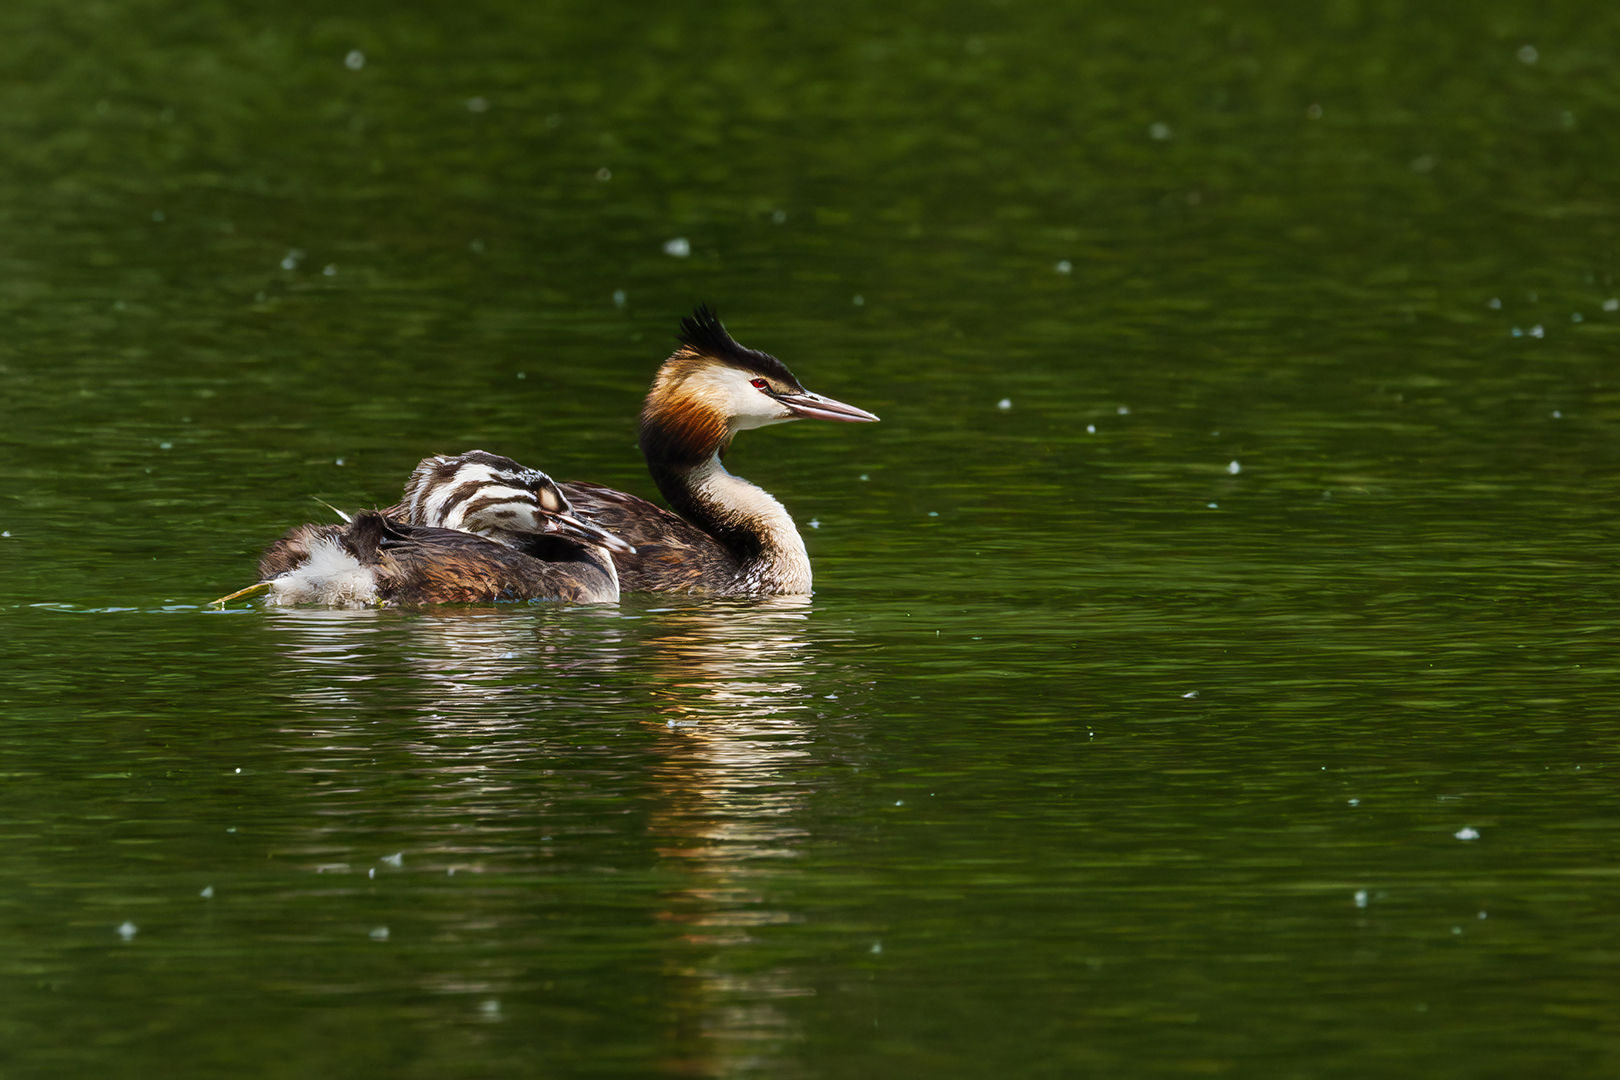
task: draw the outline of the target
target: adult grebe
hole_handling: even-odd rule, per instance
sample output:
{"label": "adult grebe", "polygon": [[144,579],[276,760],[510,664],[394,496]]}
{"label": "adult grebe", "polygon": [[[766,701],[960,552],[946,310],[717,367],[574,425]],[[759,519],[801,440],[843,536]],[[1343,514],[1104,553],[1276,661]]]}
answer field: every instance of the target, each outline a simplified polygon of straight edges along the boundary
{"label": "adult grebe", "polygon": [[868,412],[807,391],[779,359],[735,343],[710,307],[702,306],[682,322],[681,346],[659,369],[640,415],[640,444],[653,478],[676,514],[628,494],[590,483],[555,482],[544,474],[482,451],[425,459],[414,471],[400,503],[379,513],[359,515],[343,525],[296,527],[268,550],[260,564],[261,585],[269,586],[271,603],[435,603],[547,598],[592,602],[616,600],[620,590],[701,592],[719,595],[808,594],[813,580],[806,549],[789,513],[770,494],[725,470],[721,460],[737,432],[803,418],[856,422],[880,419]]}

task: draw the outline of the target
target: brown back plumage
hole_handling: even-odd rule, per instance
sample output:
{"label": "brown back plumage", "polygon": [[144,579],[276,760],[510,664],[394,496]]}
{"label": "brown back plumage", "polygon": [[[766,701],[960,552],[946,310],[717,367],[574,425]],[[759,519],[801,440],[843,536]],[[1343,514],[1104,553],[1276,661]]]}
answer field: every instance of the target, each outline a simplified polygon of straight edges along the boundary
{"label": "brown back plumage", "polygon": [[267,551],[260,564],[261,580],[269,580],[294,571],[309,558],[311,543],[318,538],[332,539],[374,577],[379,602],[409,605],[534,600],[597,602],[617,600],[618,584],[611,562],[572,544],[560,544],[546,561],[468,532],[404,524],[378,513],[364,513],[342,526],[300,526],[288,532]]}

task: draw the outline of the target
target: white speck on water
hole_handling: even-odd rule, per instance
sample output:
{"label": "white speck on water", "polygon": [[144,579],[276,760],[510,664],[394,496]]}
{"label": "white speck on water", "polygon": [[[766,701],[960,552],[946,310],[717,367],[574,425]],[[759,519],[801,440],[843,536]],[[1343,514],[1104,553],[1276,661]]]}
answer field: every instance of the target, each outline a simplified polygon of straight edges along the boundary
{"label": "white speck on water", "polygon": [[611,180],[612,174],[610,169],[605,166],[598,169],[595,176],[598,181],[605,182]]}
{"label": "white speck on water", "polygon": [[1530,328],[1528,332],[1531,337],[1539,339],[1545,336],[1544,328],[1540,323]]}
{"label": "white speck on water", "polygon": [[1613,312],[1620,309],[1620,298],[1609,298],[1602,302],[1602,309],[1606,312]]}
{"label": "white speck on water", "polygon": [[199,896],[206,899],[211,899],[214,895],[214,888],[210,885],[201,890]]}
{"label": "white speck on water", "polygon": [[1352,798],[1347,800],[1348,804],[1352,807],[1358,806],[1360,801],[1359,798]]}
{"label": "white speck on water", "polygon": [[1068,260],[1064,259],[1057,262],[1054,268],[1056,273],[1063,274],[1069,274],[1072,270],[1072,263]]}
{"label": "white speck on water", "polygon": [[691,245],[685,237],[677,237],[666,242],[663,246],[663,250],[666,254],[678,258],[687,258],[691,252]]}
{"label": "white speck on water", "polygon": [[1117,407],[1116,414],[1122,416],[1129,415],[1131,410],[1128,406],[1122,405]]}
{"label": "white speck on water", "polygon": [[1322,115],[1322,109],[1320,105],[1314,103],[1307,107],[1306,113],[1306,117],[1313,120],[1320,119]]}
{"label": "white speck on water", "polygon": [[161,442],[158,447],[163,450],[169,450],[173,448],[172,442]]}
{"label": "white speck on water", "polygon": [[403,866],[403,852],[399,852],[392,855],[382,857],[379,861],[392,867],[399,868]]}
{"label": "white speck on water", "polygon": [[1205,505],[1210,509],[1219,509],[1218,503],[1211,502]]}
{"label": "white speck on water", "polygon": [[1356,908],[1364,909],[1368,906],[1369,900],[1369,895],[1366,889],[1359,889],[1355,891],[1353,898]]}
{"label": "white speck on water", "polygon": [[870,949],[871,954],[876,955],[880,955],[883,951],[882,943],[880,942],[874,942]]}
{"label": "white speck on water", "polygon": [[809,527],[813,529],[819,529],[820,525],[819,520],[815,519],[811,519],[808,523]]}
{"label": "white speck on water", "polygon": [[864,306],[865,302],[863,294],[856,294],[851,301],[856,306]]}
{"label": "white speck on water", "polygon": [[237,832],[237,827],[227,827],[226,832],[229,834],[233,834]]}
{"label": "white speck on water", "polygon": [[1471,841],[1480,838],[1480,833],[1472,827],[1464,827],[1453,834],[1456,839],[1464,841]]}
{"label": "white speck on water", "polygon": [[898,807],[904,805],[904,800],[897,800],[894,805]]}
{"label": "white speck on water", "polygon": [[366,59],[364,54],[360,50],[356,49],[350,51],[346,56],[344,60],[345,66],[352,70],[358,71],[365,65]]}
{"label": "white speck on water", "polygon": [[375,867],[373,867],[368,869],[368,879],[375,879]]}
{"label": "white speck on water", "polygon": [[616,308],[622,308],[626,305],[627,295],[624,289],[618,289],[613,292],[612,298]]}
{"label": "white speck on water", "polygon": [[345,465],[345,459],[340,457],[340,458],[335,459],[335,465],[340,466],[340,467]]}
{"label": "white speck on water", "polygon": [[1452,929],[1452,935],[1461,935],[1463,931],[1460,926],[1454,926]]}
{"label": "white speck on water", "polygon": [[389,939],[389,928],[385,926],[380,926],[371,929],[368,935],[372,940],[383,941]]}
{"label": "white speck on water", "polygon": [[1522,62],[1528,65],[1533,65],[1539,60],[1539,52],[1533,45],[1527,44],[1522,46],[1518,49],[1516,54],[1518,59]]}
{"label": "white speck on water", "polygon": [[282,269],[290,271],[296,269],[299,263],[305,256],[305,252],[300,249],[291,249],[280,263]]}
{"label": "white speck on water", "polygon": [[1001,410],[1010,410],[1012,406],[1011,398],[1003,398],[997,402],[997,408]]}
{"label": "white speck on water", "polygon": [[869,474],[864,473],[859,476],[859,480],[865,482],[869,482]]}
{"label": "white speck on water", "polygon": [[1180,695],[1184,699],[1194,699],[1199,697],[1199,691],[1194,690]]}
{"label": "white speck on water", "polygon": [[465,104],[467,109],[471,112],[476,113],[482,113],[487,111],[489,107],[489,102],[483,96],[475,96],[468,99]]}
{"label": "white speck on water", "polygon": [[1487,306],[1494,310],[1500,310],[1501,306],[1501,302],[1499,298],[1494,297],[1487,301]]}
{"label": "white speck on water", "polygon": [[337,275],[337,268],[335,264],[328,264],[324,267],[322,272],[324,276],[333,277]]}
{"label": "white speck on water", "polygon": [[939,513],[936,511],[930,511],[927,516],[934,517],[938,517]]}
{"label": "white speck on water", "polygon": [[1510,335],[1516,338],[1524,336],[1521,328],[1517,327],[1513,327]]}
{"label": "white speck on water", "polygon": [[0,532],[0,538],[10,538],[12,534],[8,531]]}
{"label": "white speck on water", "polygon": [[1585,320],[1581,312],[1576,312],[1571,314],[1571,321],[1574,323],[1580,323]]}
{"label": "white speck on water", "polygon": [[116,928],[116,931],[123,940],[127,942],[133,939],[136,935],[138,931],[138,927],[133,922],[125,921]]}
{"label": "white speck on water", "polygon": [[1160,122],[1156,122],[1149,126],[1148,132],[1151,138],[1155,140],[1162,141],[1170,139],[1172,135],[1172,131],[1167,124]]}
{"label": "white speck on water", "polygon": [[447,869],[447,876],[454,876],[456,871],[456,867],[451,867]]}
{"label": "white speck on water", "polygon": [[836,700],[839,696],[835,693],[831,693],[833,694],[824,695],[824,699],[831,700]]}
{"label": "white speck on water", "polygon": [[240,774],[242,770],[241,769],[240,767],[236,767],[234,771],[235,774]]}
{"label": "white speck on water", "polygon": [[163,211],[159,210],[154,210],[151,215],[151,220],[156,223],[163,223],[165,220],[165,215]]}
{"label": "white speck on water", "polygon": [[495,999],[489,999],[480,1003],[479,1008],[480,1013],[488,1017],[498,1017],[501,1011],[501,1005],[499,1001]]}
{"label": "white speck on water", "polygon": [[1554,410],[1551,414],[1552,418],[1562,418],[1561,410]]}
{"label": "white speck on water", "polygon": [[1482,910],[1477,913],[1477,918],[1480,920],[1485,920],[1487,917],[1487,912]]}
{"label": "white speck on water", "polygon": [[1242,469],[1240,462],[1234,459],[1230,462],[1226,468],[1227,472],[1232,475],[1237,475],[1241,473]]}
{"label": "white speck on water", "polygon": [[785,223],[788,217],[787,212],[781,209],[776,209],[771,215],[773,223],[777,224],[781,224]]}
{"label": "white speck on water", "polygon": [[1095,434],[1097,430],[1095,424],[1087,424],[1086,429],[1087,434]]}
{"label": "white speck on water", "polygon": [[516,378],[520,380],[526,380],[526,372],[521,371],[516,373]]}

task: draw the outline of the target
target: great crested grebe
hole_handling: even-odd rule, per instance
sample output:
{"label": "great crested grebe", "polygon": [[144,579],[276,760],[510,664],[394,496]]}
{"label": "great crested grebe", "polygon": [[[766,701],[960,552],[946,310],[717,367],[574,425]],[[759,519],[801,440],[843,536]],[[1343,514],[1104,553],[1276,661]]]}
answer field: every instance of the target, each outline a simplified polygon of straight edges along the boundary
{"label": "great crested grebe", "polygon": [[401,502],[383,511],[357,515],[340,525],[305,525],[293,529],[269,548],[260,563],[260,584],[272,604],[454,603],[544,598],[591,602],[614,601],[621,591],[674,591],[736,596],[810,593],[812,574],[804,543],[788,511],[766,491],[726,471],[721,461],[737,432],[803,418],[856,422],[880,419],[868,412],[807,391],[779,359],[735,343],[710,307],[702,306],[682,322],[681,347],[659,368],[640,415],[640,445],[653,478],[675,514],[631,495],[590,483],[562,482],[482,450],[425,459],[414,469]]}

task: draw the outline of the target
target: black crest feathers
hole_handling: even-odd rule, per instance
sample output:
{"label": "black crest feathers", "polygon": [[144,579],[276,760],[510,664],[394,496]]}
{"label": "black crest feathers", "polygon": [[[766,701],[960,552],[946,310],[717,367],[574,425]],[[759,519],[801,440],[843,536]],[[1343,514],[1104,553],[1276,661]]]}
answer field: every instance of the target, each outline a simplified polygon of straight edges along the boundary
{"label": "black crest feathers", "polygon": [[801,390],[802,386],[787,367],[775,357],[763,352],[747,348],[737,343],[730,335],[711,306],[705,303],[698,306],[691,315],[682,319],[682,330],[677,339],[691,352],[723,361],[735,367],[751,371]]}

